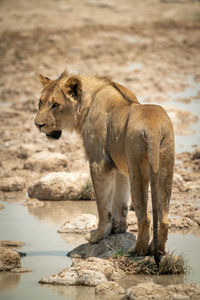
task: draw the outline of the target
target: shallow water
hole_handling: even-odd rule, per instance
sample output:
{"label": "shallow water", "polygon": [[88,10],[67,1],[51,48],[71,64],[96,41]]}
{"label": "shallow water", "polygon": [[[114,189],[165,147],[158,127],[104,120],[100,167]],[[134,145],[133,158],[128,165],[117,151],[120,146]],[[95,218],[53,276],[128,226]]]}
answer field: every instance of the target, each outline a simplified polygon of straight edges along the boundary
{"label": "shallow water", "polygon": [[[29,298],[30,300],[38,298],[39,299],[57,300],[62,299],[73,300],[96,299],[93,288],[79,287],[69,287],[45,285],[41,285],[37,282],[43,277],[55,273],[71,265],[71,261],[65,254],[72,249],[85,241],[81,235],[72,234],[70,235],[65,235],[65,242],[57,232],[60,225],[70,216],[75,216],[85,212],[92,213],[96,213],[96,209],[95,202],[75,202],[68,201],[64,202],[51,202],[48,207],[32,208],[28,208],[18,203],[9,204],[3,203],[5,207],[0,213],[0,240],[8,239],[21,241],[25,243],[24,247],[18,250],[26,252],[27,256],[22,259],[22,267],[32,269],[31,273],[15,274],[4,272],[0,272],[0,299],[17,299],[21,300]],[[200,283],[200,272],[199,268],[200,262],[199,253],[200,243],[200,239],[198,235],[189,234],[185,235],[178,233],[174,234],[170,234],[167,246],[168,250],[175,250],[177,254],[183,254],[192,270],[188,276],[163,276],[155,277],[154,281],[161,284],[174,284],[186,282],[196,282]],[[143,280],[145,276],[136,276],[128,279],[126,278],[120,283],[125,287],[133,285]]]}
{"label": "shallow water", "polygon": [[[159,104],[167,110],[173,108],[187,112],[191,113],[197,117],[193,125],[188,125],[192,132],[192,134],[180,135],[175,132],[175,152],[180,153],[186,151],[193,151],[195,146],[200,145],[200,133],[199,135],[200,129],[200,83],[195,81],[193,75],[189,75],[185,83],[186,83],[187,87],[183,91],[179,92],[174,92],[168,91],[168,101]],[[128,70],[131,71],[142,68],[142,64],[138,63],[134,63],[129,65]],[[139,99],[142,104],[146,104],[146,99],[142,97]],[[185,124],[188,124],[188,120],[185,120]],[[173,117],[171,117],[173,123]]]}
{"label": "shallow water", "polygon": [[[175,92],[170,92],[168,93],[169,97],[169,102],[168,100],[165,107],[169,106],[177,108],[186,111],[190,112],[196,115],[198,118],[197,122],[193,125],[191,127],[194,133],[186,136],[175,135],[175,152],[178,153],[186,151],[190,151],[194,150],[192,145],[200,145],[200,116],[200,83],[194,80],[194,76],[190,75],[189,75],[187,79],[186,83],[188,86],[181,92],[173,93]],[[189,102],[179,101],[185,99],[190,101]]]}

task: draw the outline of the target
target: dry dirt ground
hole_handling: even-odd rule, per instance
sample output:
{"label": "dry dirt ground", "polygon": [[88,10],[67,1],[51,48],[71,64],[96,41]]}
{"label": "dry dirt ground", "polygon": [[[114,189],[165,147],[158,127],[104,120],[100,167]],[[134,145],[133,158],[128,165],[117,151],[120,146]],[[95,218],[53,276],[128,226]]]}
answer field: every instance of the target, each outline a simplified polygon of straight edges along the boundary
{"label": "dry dirt ground", "polygon": [[[50,171],[71,170],[88,171],[87,163],[84,159],[84,153],[81,142],[76,135],[69,135],[66,131],[61,139],[50,143],[43,135],[39,134],[33,123],[37,108],[41,88],[38,78],[39,73],[55,78],[66,68],[72,72],[92,75],[96,74],[109,76],[133,90],[138,97],[148,104],[150,102],[163,105],[169,100],[169,93],[182,92],[187,86],[187,76],[193,76],[195,82],[200,83],[200,1],[194,1],[124,0],[126,1],[108,0],[99,1],[91,0],[60,0],[29,1],[23,0],[13,1],[0,0],[0,67],[1,71],[0,84],[0,176],[1,182],[12,180],[16,181],[10,192],[1,191],[0,200],[6,201],[25,200],[26,188],[33,180]],[[194,153],[177,153],[177,163],[175,167],[175,181],[170,212],[172,229],[198,230],[200,225],[199,200],[200,159],[198,150]],[[57,167],[52,162],[52,167],[45,169],[38,169],[37,163],[31,167],[27,167],[27,160],[36,153],[45,151],[66,154],[66,163]],[[176,134],[188,136],[191,132],[191,127],[198,119],[198,113],[194,114],[171,107],[169,112],[175,125]],[[22,192],[13,192],[20,183]],[[189,105],[192,99],[179,99]],[[196,101],[200,101],[200,95],[196,95]],[[8,179],[14,176],[18,178]]]}

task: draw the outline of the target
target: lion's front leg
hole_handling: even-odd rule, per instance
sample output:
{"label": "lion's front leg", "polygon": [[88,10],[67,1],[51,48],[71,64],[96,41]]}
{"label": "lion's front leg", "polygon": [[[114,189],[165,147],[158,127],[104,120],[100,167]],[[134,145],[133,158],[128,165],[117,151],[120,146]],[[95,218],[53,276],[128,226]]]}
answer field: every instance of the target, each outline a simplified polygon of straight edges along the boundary
{"label": "lion's front leg", "polygon": [[114,190],[114,172],[109,170],[110,171],[106,170],[103,166],[95,164],[94,162],[90,167],[91,175],[95,193],[96,197],[97,207],[99,219],[98,226],[97,230],[93,231],[92,230],[88,239],[91,243],[97,243],[102,239],[106,237],[110,234],[112,225],[112,216],[111,212],[112,208],[112,202]]}
{"label": "lion's front leg", "polygon": [[126,232],[127,226],[126,222],[128,210],[127,209],[127,204],[129,199],[130,193],[130,186],[128,177],[125,176],[117,172],[115,174],[115,189],[113,198],[112,209],[112,233],[122,233]]}

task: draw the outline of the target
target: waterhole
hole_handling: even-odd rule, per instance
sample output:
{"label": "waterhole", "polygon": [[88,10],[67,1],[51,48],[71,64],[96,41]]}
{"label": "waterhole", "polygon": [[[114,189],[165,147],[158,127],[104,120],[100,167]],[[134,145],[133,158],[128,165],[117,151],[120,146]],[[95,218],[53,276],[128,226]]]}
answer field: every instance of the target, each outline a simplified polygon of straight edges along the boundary
{"label": "waterhole", "polygon": [[[67,201],[65,202],[49,202],[47,206],[36,208],[28,208],[18,203],[7,204],[3,203],[5,207],[0,214],[0,240],[18,240],[24,242],[26,245],[18,250],[26,253],[26,256],[21,259],[23,268],[32,269],[32,272],[23,274],[16,274],[5,272],[0,272],[0,298],[4,300],[9,299],[21,300],[27,297],[31,300],[40,299],[56,300],[61,299],[73,300],[86,299],[99,299],[95,296],[93,288],[83,287],[68,287],[62,286],[40,285],[38,282],[42,277],[50,275],[59,271],[71,265],[71,260],[65,255],[72,249],[85,241],[81,235],[66,235],[64,241],[57,232],[60,225],[70,216],[75,216],[86,212],[96,214],[96,206],[95,202],[75,202]],[[160,276],[153,278],[154,281],[163,285],[192,282],[200,283],[200,268],[199,270],[200,260],[199,256],[200,240],[199,235],[190,234],[184,235],[179,232],[174,234],[169,234],[167,249],[176,253],[184,256],[190,269],[189,275],[181,276]],[[135,277],[125,278],[121,283],[124,287],[128,287],[144,280],[144,276],[133,276]]]}

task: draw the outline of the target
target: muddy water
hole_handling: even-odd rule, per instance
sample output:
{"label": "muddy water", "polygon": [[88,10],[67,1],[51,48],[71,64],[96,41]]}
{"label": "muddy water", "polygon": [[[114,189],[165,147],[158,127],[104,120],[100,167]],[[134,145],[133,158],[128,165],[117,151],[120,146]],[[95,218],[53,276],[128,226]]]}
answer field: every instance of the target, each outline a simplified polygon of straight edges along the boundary
{"label": "muddy water", "polygon": [[[15,274],[4,272],[0,272],[0,299],[18,299],[20,300],[29,298],[30,300],[34,299],[53,299],[51,300],[63,299],[63,291],[64,287],[57,288],[51,287],[47,289],[37,283],[43,277],[59,271],[71,265],[71,260],[65,255],[68,251],[85,241],[80,235],[67,235],[66,242],[57,234],[58,225],[62,224],[70,216],[80,215],[80,213],[86,212],[95,213],[95,202],[88,202],[90,208],[82,202],[77,203],[73,202],[67,202],[63,203],[53,202],[48,207],[36,208],[28,208],[18,203],[8,204],[4,203],[4,208],[0,213],[0,240],[6,239],[23,241],[26,245],[18,250],[28,254],[22,260],[22,267],[32,269],[32,272],[23,274]],[[78,299],[75,295],[80,293],[83,300],[87,298],[89,293],[94,296],[94,289],[88,289],[82,294],[83,289],[72,287],[65,290],[65,299]]]}
{"label": "muddy water", "polygon": [[[169,91],[168,97],[169,95],[169,100],[166,105],[164,105],[166,108],[171,106],[177,108],[181,110],[190,112],[199,118],[197,118],[197,119],[191,127],[192,131],[192,134],[186,135],[188,136],[182,135],[180,135],[176,134],[175,139],[176,142],[175,147],[176,153],[178,153],[186,151],[192,151],[193,149],[193,145],[200,145],[200,134],[199,136],[200,128],[200,107],[199,103],[200,99],[200,83],[194,80],[194,76],[190,75],[187,80],[186,83],[187,87],[181,92],[174,93],[170,92]],[[184,121],[187,123],[187,120]]]}
{"label": "muddy water", "polygon": [[[65,241],[57,232],[58,226],[71,217],[87,212],[96,214],[96,207],[94,202],[58,202],[48,203],[48,206],[37,208],[28,208],[23,206],[19,203],[9,204],[4,203],[5,209],[0,212],[0,239],[20,240],[26,244],[20,251],[26,252],[27,256],[22,259],[22,267],[32,269],[32,272],[23,274],[0,273],[0,298],[3,299],[33,299],[50,299],[55,300],[64,298],[70,300],[87,299],[85,298],[96,299],[93,288],[52,286],[48,285],[44,286],[39,285],[38,282],[42,277],[59,271],[71,265],[71,260],[66,255],[67,252],[78,245],[85,242],[84,238],[79,235],[65,235]],[[165,276],[155,277],[154,281],[161,284],[174,284],[186,282],[196,282],[200,283],[200,272],[199,270],[200,260],[199,256],[200,240],[199,236],[191,234],[184,235],[178,233],[174,234],[170,234],[167,246],[168,250],[175,250],[177,254],[182,253],[186,258],[191,269],[189,276]],[[121,283],[125,288],[142,281],[145,277],[137,276],[133,278],[125,279]]]}

